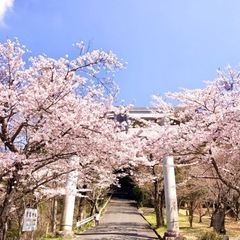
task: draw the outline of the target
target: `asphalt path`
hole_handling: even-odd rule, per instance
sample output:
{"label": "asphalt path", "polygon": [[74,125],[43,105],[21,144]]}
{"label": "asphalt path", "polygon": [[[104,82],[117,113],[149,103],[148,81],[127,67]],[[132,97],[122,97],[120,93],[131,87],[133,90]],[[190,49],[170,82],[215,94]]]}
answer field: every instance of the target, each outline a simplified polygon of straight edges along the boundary
{"label": "asphalt path", "polygon": [[77,236],[77,239],[88,240],[88,239],[101,240],[144,240],[159,239],[155,232],[149,225],[139,212],[134,201],[130,200],[120,199],[112,199],[108,205],[105,213],[100,219],[100,224]]}

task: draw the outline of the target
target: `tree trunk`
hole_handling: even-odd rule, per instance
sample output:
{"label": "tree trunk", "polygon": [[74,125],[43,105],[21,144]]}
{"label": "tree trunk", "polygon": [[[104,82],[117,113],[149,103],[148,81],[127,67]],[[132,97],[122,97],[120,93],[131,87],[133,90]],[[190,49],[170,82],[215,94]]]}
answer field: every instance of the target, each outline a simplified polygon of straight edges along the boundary
{"label": "tree trunk", "polygon": [[56,232],[57,218],[57,207],[58,203],[57,201],[57,197],[53,197],[52,200],[52,212],[51,227],[51,232],[55,233]]}
{"label": "tree trunk", "polygon": [[199,202],[198,207],[199,219],[199,223],[202,223],[202,219],[204,215],[205,216],[207,212],[208,211],[203,211],[203,206],[202,202]]}
{"label": "tree trunk", "polygon": [[9,215],[11,208],[12,204],[10,200],[10,202],[8,201],[12,198],[10,198],[7,196],[4,202],[0,208],[0,238],[1,240],[5,240],[7,236],[8,226]]}
{"label": "tree trunk", "polygon": [[155,197],[155,203],[154,205],[156,217],[156,226],[157,228],[161,226],[161,222],[160,209],[161,209],[160,202],[159,194],[157,193]]}
{"label": "tree trunk", "polygon": [[13,203],[14,205],[14,199],[13,201],[14,196],[16,193],[16,182],[13,177],[12,180],[11,178],[7,183],[7,190],[4,201],[0,207],[0,238],[1,240],[5,240],[7,236],[8,226],[8,221],[10,217],[10,213]]}
{"label": "tree trunk", "polygon": [[239,215],[240,209],[240,205],[239,201],[240,195],[237,195],[233,197],[233,203],[235,207],[235,213],[236,211],[235,216],[235,221],[238,221],[240,217]]}
{"label": "tree trunk", "polygon": [[160,225],[163,226],[164,226],[165,223],[164,218],[164,210],[163,212],[164,208],[164,202],[165,204],[164,194],[164,189],[161,190],[160,198],[161,202],[160,200]]}
{"label": "tree trunk", "polygon": [[189,203],[189,209],[188,207],[189,211],[189,218],[190,228],[194,227],[193,226],[193,222],[194,212],[194,203],[195,202],[191,201]]}
{"label": "tree trunk", "polygon": [[225,204],[222,208],[221,204],[218,204],[211,218],[211,224],[210,226],[214,228],[214,229],[217,233],[221,233],[225,234],[226,233],[225,226]]}
{"label": "tree trunk", "polygon": [[79,221],[83,220],[86,216],[86,198],[84,197],[80,197],[78,201],[79,201],[78,204],[78,210],[77,221]]}
{"label": "tree trunk", "polygon": [[91,205],[91,209],[90,212],[91,216],[95,214],[96,210],[98,210],[98,198],[95,198],[92,203]]}
{"label": "tree trunk", "polygon": [[159,180],[156,180],[154,183],[154,206],[156,217],[156,226],[157,228],[164,225],[163,207],[164,203],[164,190],[160,188]]}

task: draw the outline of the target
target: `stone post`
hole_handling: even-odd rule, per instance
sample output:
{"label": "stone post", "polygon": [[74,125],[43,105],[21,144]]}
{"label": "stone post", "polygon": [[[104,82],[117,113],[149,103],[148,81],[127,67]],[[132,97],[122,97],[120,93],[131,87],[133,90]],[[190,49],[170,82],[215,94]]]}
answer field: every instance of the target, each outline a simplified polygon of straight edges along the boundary
{"label": "stone post", "polygon": [[[70,235],[74,232],[72,232],[73,219],[74,213],[75,201],[77,182],[77,170],[73,170],[67,174],[65,191],[66,191],[64,199],[64,207],[62,219],[61,229],[64,233],[64,235]],[[69,161],[69,165],[74,169],[74,167],[79,161],[79,157],[77,156],[72,156]]]}
{"label": "stone post", "polygon": [[163,163],[164,183],[165,198],[166,208],[167,228],[167,232],[165,232],[164,237],[165,240],[173,240],[182,239],[182,237],[179,232],[178,210],[177,200],[176,189],[175,177],[174,166],[174,162],[173,157],[169,156],[163,159]]}

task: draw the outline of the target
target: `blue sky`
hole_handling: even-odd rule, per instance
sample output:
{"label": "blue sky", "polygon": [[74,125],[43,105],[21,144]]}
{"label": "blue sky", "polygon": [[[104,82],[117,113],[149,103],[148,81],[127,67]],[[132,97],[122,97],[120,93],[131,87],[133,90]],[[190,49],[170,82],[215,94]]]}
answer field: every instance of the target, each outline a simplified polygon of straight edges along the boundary
{"label": "blue sky", "polygon": [[117,104],[124,100],[124,105],[134,102],[134,106],[151,106],[151,95],[156,94],[164,95],[168,91],[178,91],[182,87],[191,89],[204,87],[204,80],[213,80],[216,76],[216,70],[229,64],[235,67],[240,65],[240,0],[234,0],[95,0],[0,0],[0,42],[16,37],[35,55],[44,53],[54,58],[73,54],[75,50],[71,45],[82,40],[86,43],[91,42],[92,49],[98,49],[111,50],[116,53],[118,57],[129,63],[126,69],[118,72],[115,79],[121,89]]}

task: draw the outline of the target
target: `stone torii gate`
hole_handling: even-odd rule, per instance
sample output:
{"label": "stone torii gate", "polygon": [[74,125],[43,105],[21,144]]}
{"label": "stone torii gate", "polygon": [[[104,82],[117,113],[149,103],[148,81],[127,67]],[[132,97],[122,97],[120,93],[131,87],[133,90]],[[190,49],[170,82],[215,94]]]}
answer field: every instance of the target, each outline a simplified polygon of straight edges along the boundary
{"label": "stone torii gate", "polygon": [[[179,231],[178,208],[177,201],[176,186],[175,177],[174,164],[174,160],[172,156],[168,156],[163,159],[164,186],[165,197],[166,207],[167,228],[167,232],[163,235],[165,240],[179,240],[183,239],[183,235]],[[127,121],[127,119],[142,119],[150,121],[157,120],[161,123],[164,121],[163,116],[161,116],[161,113],[156,113],[155,110],[157,109],[137,108],[131,108],[128,112],[128,116],[124,115],[123,121]]]}

